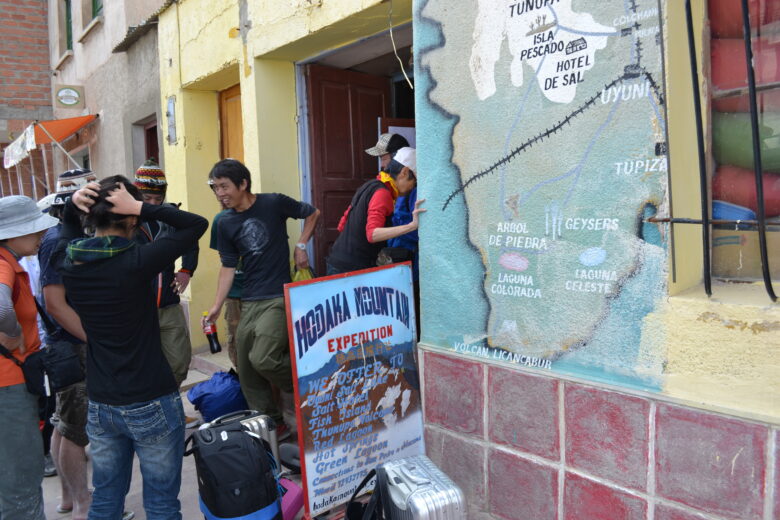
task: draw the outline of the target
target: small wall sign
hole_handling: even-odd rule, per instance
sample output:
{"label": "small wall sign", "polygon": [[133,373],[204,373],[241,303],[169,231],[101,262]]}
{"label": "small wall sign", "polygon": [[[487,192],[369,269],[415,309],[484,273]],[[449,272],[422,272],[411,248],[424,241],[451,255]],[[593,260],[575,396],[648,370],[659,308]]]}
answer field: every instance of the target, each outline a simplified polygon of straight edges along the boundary
{"label": "small wall sign", "polygon": [[84,108],[84,90],[83,86],[69,85],[60,85],[55,87],[55,93],[54,97],[57,105],[62,108]]}

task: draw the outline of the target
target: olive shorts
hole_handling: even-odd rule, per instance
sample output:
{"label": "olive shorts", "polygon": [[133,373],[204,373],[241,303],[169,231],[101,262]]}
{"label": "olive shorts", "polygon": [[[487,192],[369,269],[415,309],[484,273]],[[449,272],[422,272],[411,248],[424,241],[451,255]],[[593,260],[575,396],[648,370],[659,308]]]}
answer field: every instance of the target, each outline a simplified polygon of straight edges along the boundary
{"label": "olive shorts", "polygon": [[[56,411],[52,417],[51,422],[62,436],[77,445],[83,447],[88,444],[86,429],[88,401],[86,382],[82,381],[69,386],[65,388],[56,394]],[[80,359],[84,369],[87,344],[77,344],[72,346]]]}

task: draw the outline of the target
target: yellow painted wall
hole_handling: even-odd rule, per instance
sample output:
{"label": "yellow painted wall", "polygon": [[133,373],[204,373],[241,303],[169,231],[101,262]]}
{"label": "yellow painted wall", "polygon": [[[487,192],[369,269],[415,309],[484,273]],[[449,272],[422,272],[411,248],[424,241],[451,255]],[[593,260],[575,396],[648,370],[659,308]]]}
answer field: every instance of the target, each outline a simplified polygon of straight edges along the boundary
{"label": "yellow painted wall", "polygon": [[[256,56],[291,61],[302,60],[331,49],[337,48],[388,29],[389,25],[391,4],[385,0],[296,0],[291,8],[290,3],[282,4],[274,0],[250,1],[249,13],[254,25],[261,25],[263,30],[250,32],[249,40]],[[394,26],[411,21],[412,0],[393,0],[392,5],[392,22]]]}
{"label": "yellow painted wall", "polygon": [[[182,0],[161,13],[158,26],[161,94],[163,113],[168,96],[176,96],[177,143],[163,143],[170,200],[183,201],[184,207],[210,218],[217,212],[217,204],[205,183],[209,169],[219,158],[219,128],[217,92],[237,83],[241,83],[245,162],[252,175],[253,192],[280,192],[301,199],[297,120],[298,112],[295,85],[295,62],[370,36],[387,29],[390,4],[379,0],[295,0],[288,2],[269,0],[249,0],[243,14],[237,1]],[[193,345],[196,349],[206,344],[198,324],[200,313],[212,304],[219,264],[217,254],[209,249],[207,235],[201,242],[200,264],[190,288],[190,314]],[[395,0],[393,4],[393,25],[411,21],[411,0]],[[300,233],[300,221],[290,221],[287,226],[291,244],[296,242]],[[163,123],[163,136],[168,133]]]}
{"label": "yellow painted wall", "polygon": [[[667,24],[665,31],[666,82],[668,103],[667,108],[669,139],[671,190],[673,197],[672,215],[676,217],[701,218],[696,131],[694,115],[693,94],[684,6],[684,2],[667,1]],[[701,227],[693,225],[675,225],[673,229],[673,241],[669,249],[674,251],[670,259],[669,279],[670,294],[674,294],[702,282],[702,266]],[[701,52],[705,15],[705,1],[693,0],[692,5],[693,18],[696,31],[696,48]],[[705,76],[700,52],[700,85],[706,86]]]}
{"label": "yellow painted wall", "polygon": [[[217,9],[208,2],[190,1],[174,5],[160,16],[159,44],[161,89],[161,102],[165,113],[168,96],[175,96],[176,143],[163,142],[166,161],[166,176],[169,183],[168,200],[182,202],[182,208],[202,215],[210,220],[219,210],[219,206],[206,182],[209,169],[219,158],[220,135],[217,91],[239,82],[237,60],[226,59],[226,50],[234,41],[229,34],[229,15],[222,9]],[[185,296],[189,301],[190,330],[194,349],[205,345],[205,339],[199,327],[200,314],[211,306],[215,290],[219,263],[217,254],[209,248],[210,229],[200,241],[199,266]],[[193,9],[197,5],[213,7],[214,21],[223,22],[221,27],[213,22],[201,31],[202,38],[225,39],[225,45],[213,45],[210,53],[198,35],[193,23],[208,22],[208,17],[199,9]],[[163,136],[167,136],[167,115],[162,122]],[[193,21],[188,18],[194,14],[198,16]]]}
{"label": "yellow painted wall", "polygon": [[187,88],[223,89],[236,83],[236,80],[226,86],[221,80],[216,84],[208,84],[208,80],[220,71],[240,61],[241,42],[231,30],[239,25],[238,10],[238,2],[230,1],[187,0],[178,4],[178,8],[174,6],[170,10],[179,11],[178,20],[180,34],[179,45],[181,56],[181,84]]}
{"label": "yellow painted wall", "polygon": [[670,299],[663,314],[668,330],[667,374],[664,389],[671,396],[749,417],[780,423],[780,306],[769,304],[766,294],[759,294],[750,287],[737,287],[720,288],[714,298],[707,299],[698,287],[682,293]]}

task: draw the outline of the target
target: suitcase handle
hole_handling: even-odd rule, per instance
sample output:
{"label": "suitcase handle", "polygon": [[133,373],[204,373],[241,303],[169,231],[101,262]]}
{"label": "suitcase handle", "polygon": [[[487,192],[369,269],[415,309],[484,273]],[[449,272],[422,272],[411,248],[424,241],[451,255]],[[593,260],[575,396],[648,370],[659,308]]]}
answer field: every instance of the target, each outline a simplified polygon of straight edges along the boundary
{"label": "suitcase handle", "polygon": [[221,416],[209,423],[210,425],[215,426],[224,424],[238,420],[257,414],[259,412],[252,410],[243,410],[234,412]]}
{"label": "suitcase handle", "polygon": [[423,485],[430,484],[431,480],[422,476],[415,475],[410,470],[415,468],[408,468],[405,466],[401,466],[398,468],[405,478],[409,481],[417,485]]}

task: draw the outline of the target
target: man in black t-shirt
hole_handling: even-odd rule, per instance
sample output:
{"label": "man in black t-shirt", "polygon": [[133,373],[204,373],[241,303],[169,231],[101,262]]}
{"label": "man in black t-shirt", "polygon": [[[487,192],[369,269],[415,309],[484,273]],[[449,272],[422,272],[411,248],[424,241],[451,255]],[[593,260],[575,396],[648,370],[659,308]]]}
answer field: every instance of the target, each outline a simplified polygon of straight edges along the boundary
{"label": "man in black t-shirt", "polygon": [[214,304],[203,319],[213,323],[218,318],[233,281],[236,266],[241,257],[244,279],[240,319],[237,332],[237,361],[242,390],[250,407],[272,417],[278,424],[279,438],[286,436],[289,431],[273,398],[272,384],[280,388],[283,400],[289,400],[293,389],[283,285],[290,282],[289,252],[286,222],[288,218],[306,219],[294,253],[294,260],[299,269],[309,268],[306,244],[311,237],[320,212],[312,206],[279,193],[265,194],[252,194],[250,172],[240,161],[225,159],[215,164],[209,175],[209,181],[218,199],[229,210],[218,220],[217,243],[222,265],[219,275],[217,292]]}

